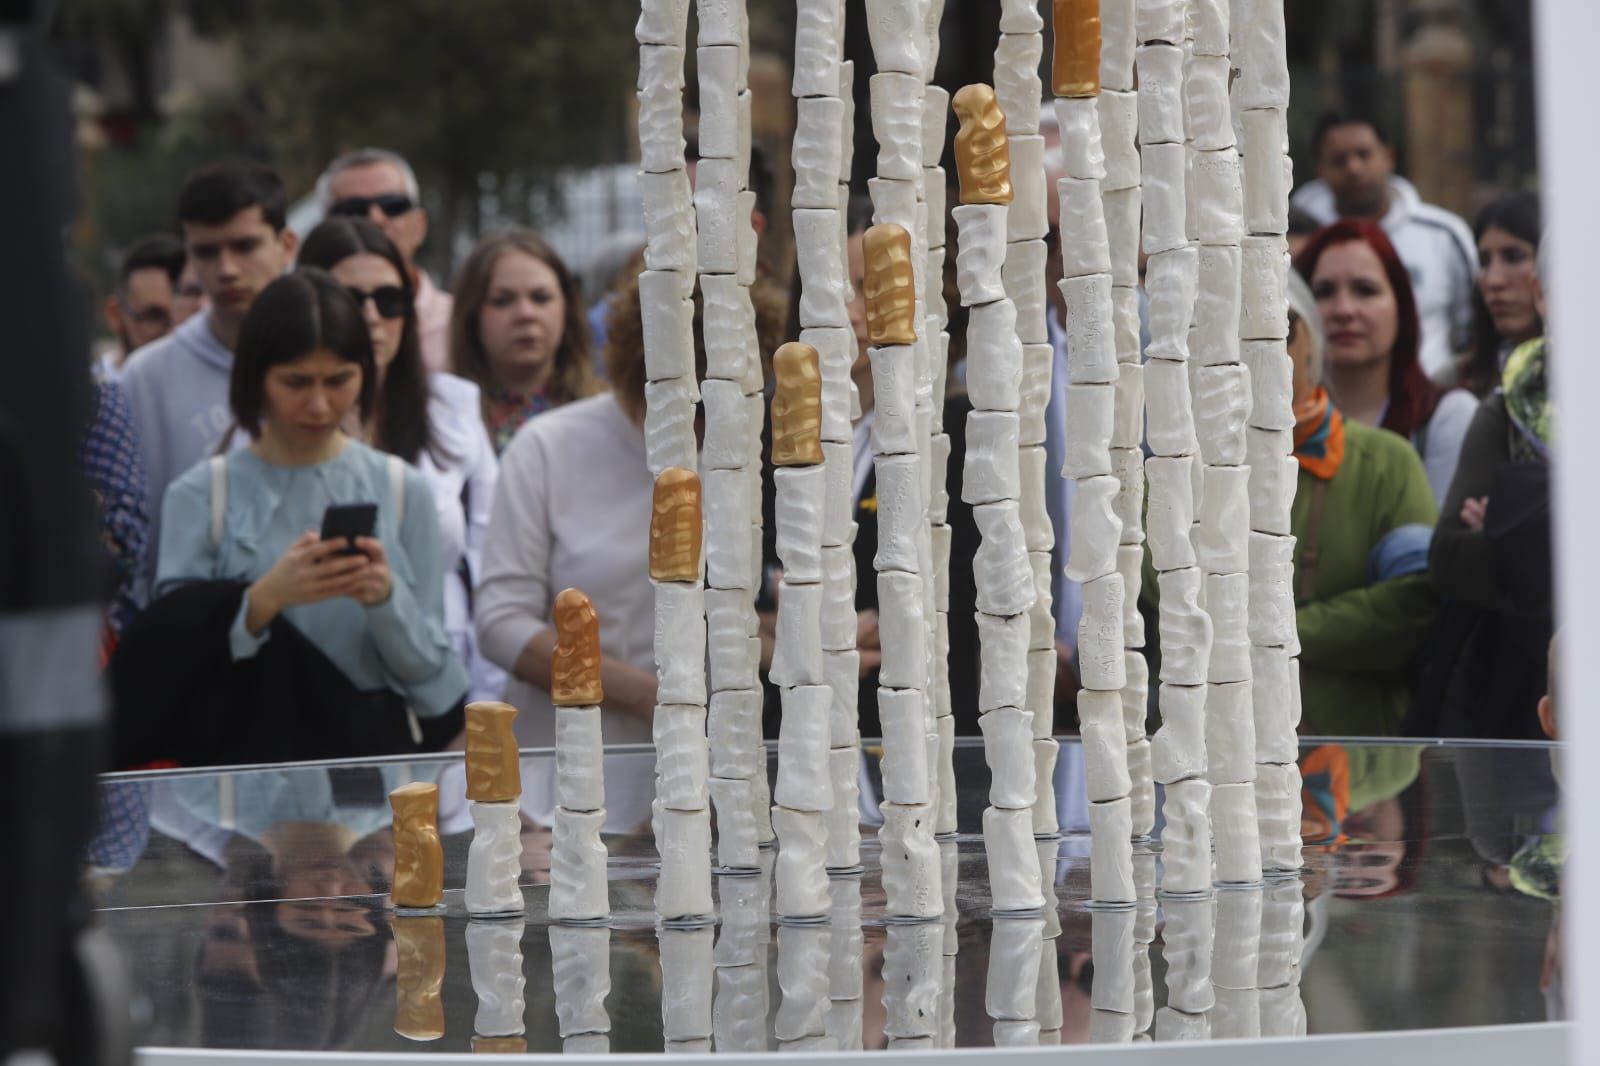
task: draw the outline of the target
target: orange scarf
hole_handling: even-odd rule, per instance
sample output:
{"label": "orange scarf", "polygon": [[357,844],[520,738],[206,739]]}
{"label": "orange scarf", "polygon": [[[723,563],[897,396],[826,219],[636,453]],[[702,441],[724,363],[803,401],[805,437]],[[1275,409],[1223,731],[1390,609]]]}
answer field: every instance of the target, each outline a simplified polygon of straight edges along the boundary
{"label": "orange scarf", "polygon": [[1295,457],[1305,471],[1324,481],[1333,479],[1342,463],[1345,452],[1344,416],[1332,404],[1327,389],[1319,387],[1309,398],[1295,406],[1297,422],[1294,434]]}

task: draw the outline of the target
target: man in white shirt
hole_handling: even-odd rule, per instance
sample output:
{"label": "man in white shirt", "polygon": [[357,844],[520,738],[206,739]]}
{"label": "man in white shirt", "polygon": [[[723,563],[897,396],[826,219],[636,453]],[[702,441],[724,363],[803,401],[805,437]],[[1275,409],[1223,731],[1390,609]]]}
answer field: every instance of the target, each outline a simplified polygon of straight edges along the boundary
{"label": "man in white shirt", "polygon": [[419,184],[410,165],[399,154],[379,148],[365,148],[340,156],[331,162],[317,182],[317,197],[326,215],[368,216],[396,245],[410,271],[414,288],[414,302],[423,361],[429,371],[449,370],[449,329],[454,300],[416,265],[416,255],[428,235],[428,216],[421,204]]}
{"label": "man in white shirt", "polygon": [[1381,224],[1410,274],[1421,321],[1421,362],[1426,373],[1440,384],[1452,384],[1456,377],[1456,356],[1470,345],[1473,313],[1473,295],[1477,269],[1475,245],[1469,226],[1456,214],[1423,202],[1413,184],[1394,174],[1395,152],[1374,121],[1358,117],[1330,113],[1320,121],[1315,143],[1317,179],[1305,184],[1291,196],[1291,203],[1325,226],[1341,218],[1361,218]]}

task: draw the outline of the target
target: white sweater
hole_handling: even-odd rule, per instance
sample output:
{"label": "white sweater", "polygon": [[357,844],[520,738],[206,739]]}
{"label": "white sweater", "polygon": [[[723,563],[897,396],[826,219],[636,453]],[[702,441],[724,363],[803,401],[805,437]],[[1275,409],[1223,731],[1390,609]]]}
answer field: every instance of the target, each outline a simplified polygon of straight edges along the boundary
{"label": "white sweater", "polygon": [[429,374],[428,416],[446,461],[442,464],[425,448],[417,466],[427,478],[438,511],[446,630],[471,680],[470,699],[499,699],[505,683],[504,674],[481,656],[473,629],[470,597],[457,566],[464,557],[474,579],[481,570],[483,550],[499,467],[482,418],[479,389],[475,384],[448,373]]}
{"label": "white sweater", "polygon": [[[654,595],[648,575],[648,541],[653,483],[646,461],[643,435],[609,393],[574,402],[527,421],[503,453],[477,593],[476,621],[480,647],[489,660],[509,671],[530,639],[552,624],[552,603],[566,587],[578,587],[591,598],[599,617],[602,652],[607,655],[653,673]],[[504,697],[520,710],[515,730],[522,746],[550,746],[554,737],[554,713],[549,692],[511,676]],[[638,718],[606,710],[602,720],[604,743],[649,742],[651,725]]]}

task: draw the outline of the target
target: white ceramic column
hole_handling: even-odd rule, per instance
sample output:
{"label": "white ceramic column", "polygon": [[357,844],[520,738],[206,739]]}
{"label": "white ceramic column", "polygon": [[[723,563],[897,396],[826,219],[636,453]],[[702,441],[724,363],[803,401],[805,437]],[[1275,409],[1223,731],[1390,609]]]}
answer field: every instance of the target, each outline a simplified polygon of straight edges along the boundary
{"label": "white ceramic column", "polygon": [[1183,76],[1189,0],[1164,0],[1136,5],[1138,93],[1137,103],[1142,175],[1143,249],[1149,256],[1146,276],[1151,340],[1143,377],[1150,456],[1145,465],[1148,494],[1146,535],[1159,586],[1160,726],[1151,746],[1154,778],[1166,786],[1165,812],[1168,828],[1163,837],[1164,890],[1174,894],[1209,892],[1211,882],[1210,783],[1206,778],[1205,717],[1207,672],[1213,639],[1212,622],[1203,605],[1205,581],[1192,540],[1199,459],[1190,381],[1190,330],[1197,300],[1199,251],[1188,240],[1189,158]]}
{"label": "white ceramic column", "polygon": [[1232,88],[1231,103],[1243,160],[1244,237],[1242,243],[1240,329],[1242,358],[1250,370],[1254,398],[1246,434],[1248,464],[1250,651],[1255,681],[1252,703],[1256,743],[1255,801],[1259,826],[1260,866],[1269,875],[1294,875],[1301,867],[1299,754],[1297,732],[1300,717],[1299,652],[1293,597],[1294,540],[1289,520],[1299,469],[1292,454],[1294,424],[1290,362],[1287,355],[1287,213],[1292,163],[1288,156],[1287,115],[1289,84],[1282,0],[1233,0],[1233,64],[1239,69]]}
{"label": "white ceramic column", "polygon": [[1131,846],[1133,805],[1121,694],[1128,681],[1124,629],[1128,595],[1118,555],[1125,536],[1117,502],[1123,494],[1111,451],[1116,419],[1116,394],[1122,368],[1118,360],[1113,268],[1102,186],[1109,176],[1098,99],[1102,92],[1097,64],[1086,60],[1101,48],[1101,24],[1094,4],[1063,2],[1055,6],[1056,55],[1051,76],[1066,176],[1058,182],[1063,278],[1059,285],[1067,311],[1068,380],[1065,386],[1068,438],[1062,476],[1074,479],[1076,492],[1071,518],[1071,548],[1065,575],[1083,586],[1084,609],[1079,628],[1079,655],[1082,686],[1078,699],[1092,837],[1091,900],[1098,904],[1131,907],[1135,902]]}

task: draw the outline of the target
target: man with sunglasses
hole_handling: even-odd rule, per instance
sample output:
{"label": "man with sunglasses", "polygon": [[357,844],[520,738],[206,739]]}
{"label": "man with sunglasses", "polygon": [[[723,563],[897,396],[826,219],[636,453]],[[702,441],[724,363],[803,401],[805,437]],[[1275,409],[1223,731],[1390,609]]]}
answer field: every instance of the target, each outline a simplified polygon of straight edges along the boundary
{"label": "man with sunglasses", "polygon": [[367,147],[341,156],[332,161],[317,182],[317,197],[326,214],[366,217],[378,225],[396,246],[406,262],[412,284],[417,325],[423,361],[429,371],[449,370],[448,336],[453,300],[416,263],[416,255],[428,235],[428,216],[420,201],[420,190],[414,171],[402,156],[387,150]]}

